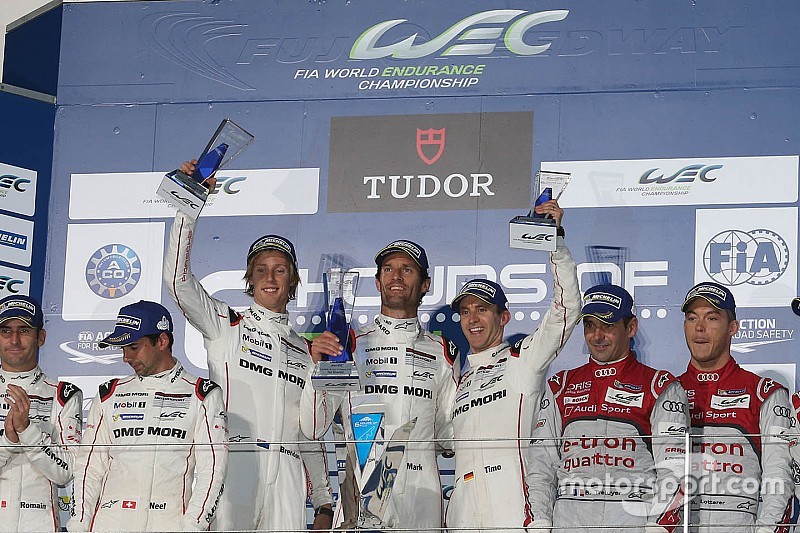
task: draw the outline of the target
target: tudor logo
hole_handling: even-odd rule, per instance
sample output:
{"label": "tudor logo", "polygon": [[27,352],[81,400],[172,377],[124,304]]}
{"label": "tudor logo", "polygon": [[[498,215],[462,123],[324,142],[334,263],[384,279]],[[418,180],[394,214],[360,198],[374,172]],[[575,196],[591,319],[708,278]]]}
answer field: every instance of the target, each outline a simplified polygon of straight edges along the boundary
{"label": "tudor logo", "polygon": [[719,380],[719,373],[699,373],[696,379],[700,382],[715,382]]}
{"label": "tudor logo", "polygon": [[594,374],[597,378],[613,376],[617,374],[616,368],[612,367],[602,368],[595,370]]}
{"label": "tudor logo", "polygon": [[417,129],[416,146],[417,153],[422,161],[429,165],[433,164],[440,158],[444,151],[445,145],[446,128],[436,129],[431,128],[425,130]]}

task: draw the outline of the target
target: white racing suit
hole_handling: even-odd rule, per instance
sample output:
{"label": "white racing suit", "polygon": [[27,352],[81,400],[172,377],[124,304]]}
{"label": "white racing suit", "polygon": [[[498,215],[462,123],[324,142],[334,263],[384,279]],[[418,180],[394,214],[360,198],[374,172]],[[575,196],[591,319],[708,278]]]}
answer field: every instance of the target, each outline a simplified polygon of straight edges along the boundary
{"label": "white racing suit", "polygon": [[559,237],[557,250],[551,254],[551,268],[554,280],[553,295],[550,307],[537,331],[511,346],[505,343],[485,351],[468,355],[468,365],[461,378],[451,413],[455,439],[455,484],[447,510],[446,526],[461,528],[524,528],[532,520],[527,500],[528,491],[525,478],[525,459],[548,367],[566,342],[575,326],[581,307],[575,262]]}
{"label": "white racing suit", "polygon": [[[59,531],[59,501],[56,485],[66,485],[72,478],[72,466],[75,449],[67,446],[80,443],[82,418],[82,391],[71,383],[52,381],[38,366],[31,371],[18,373],[0,370],[0,532],[27,531]],[[13,443],[5,437],[3,425],[9,410],[9,403],[6,389],[8,384],[18,385],[25,390],[30,399],[29,426],[18,434],[19,443]]]}
{"label": "white racing suit", "polygon": [[200,531],[208,529],[222,490],[227,458],[226,416],[220,388],[212,381],[192,376],[177,362],[172,369],[147,377],[130,376],[111,380],[100,386],[98,394],[93,400],[86,427],[84,445],[76,455],[74,492],[75,516],[67,523],[68,531]]}
{"label": "white racing suit", "polygon": [[691,531],[714,533],[726,525],[737,532],[785,532],[790,528],[777,525],[787,523],[792,514],[793,486],[789,445],[792,419],[792,411],[787,390],[774,380],[756,375],[741,368],[732,358],[725,366],[715,372],[701,372],[691,364],[680,379],[688,395],[692,430],[692,472],[700,488],[692,503],[692,523],[704,525]]}
{"label": "white racing suit", "polygon": [[[309,442],[299,445],[298,441],[305,441],[299,430],[299,405],[303,387],[310,388],[311,361],[307,343],[290,328],[287,314],[274,313],[255,303],[240,314],[223,302],[210,297],[192,274],[190,256],[195,223],[179,211],[172,226],[164,268],[165,284],[190,324],[201,332],[207,352],[210,377],[223,388],[228,415],[231,444],[225,488],[213,528],[219,530],[279,529],[306,530],[306,500],[309,495],[314,507],[332,503],[325,457],[320,443]],[[304,464],[310,479],[308,484]]]}
{"label": "white racing suit", "polygon": [[530,450],[530,467],[528,476],[535,527],[567,528],[571,531],[615,531],[624,527],[625,532],[643,532],[646,524],[654,527],[648,531],[672,531],[680,520],[684,496],[679,482],[684,470],[686,430],[688,426],[686,394],[677,379],[668,372],[656,370],[640,363],[632,353],[620,360],[604,364],[591,359],[586,365],[557,373],[549,379]]}
{"label": "white racing suit", "polygon": [[[791,398],[793,411],[794,415],[791,421],[792,423],[790,446],[790,450],[792,458],[792,463],[793,475],[795,486],[795,507],[792,520],[795,524],[798,520],[798,514],[800,510],[797,505],[800,504],[800,392],[796,392]],[[794,531],[800,531],[800,528],[795,528]]]}
{"label": "white racing suit", "polygon": [[[416,319],[394,319],[378,314],[374,323],[355,331],[354,359],[364,386],[362,391],[354,392],[321,392],[309,387],[304,390],[301,414],[301,427],[308,438],[320,438],[325,434],[337,410],[341,409],[343,427],[347,440],[354,441],[354,421],[357,429],[366,415],[377,422],[377,440],[390,439],[396,429],[415,418],[417,422],[409,437],[412,442],[407,444],[403,461],[398,467],[383,523],[390,528],[442,528],[442,490],[436,458],[437,448],[451,448],[448,437],[452,435],[449,419],[455,388],[453,365],[458,356],[456,346],[442,337],[423,331]],[[382,451],[381,445],[370,447],[367,443],[359,455],[355,445],[349,444],[347,460],[356,473],[352,478],[359,486],[339,493],[350,494],[356,499]],[[345,509],[358,509],[358,501],[351,506],[344,504]],[[358,517],[345,516],[345,520],[352,521]],[[363,475],[357,474],[364,463]]]}

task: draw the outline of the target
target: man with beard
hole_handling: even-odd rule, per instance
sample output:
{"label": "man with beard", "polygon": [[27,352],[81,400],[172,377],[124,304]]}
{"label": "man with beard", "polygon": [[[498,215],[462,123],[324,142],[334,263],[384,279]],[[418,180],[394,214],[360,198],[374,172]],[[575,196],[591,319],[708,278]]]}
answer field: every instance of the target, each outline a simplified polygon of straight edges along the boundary
{"label": "man with beard", "polygon": [[585,532],[596,531],[612,531],[620,528],[651,533],[673,531],[679,521],[683,495],[678,483],[685,461],[684,438],[688,423],[686,394],[676,377],[666,371],[654,369],[641,363],[631,349],[631,343],[639,328],[631,296],[622,286],[603,284],[588,289],[584,295],[582,313],[584,337],[590,353],[589,362],[581,367],[559,372],[548,380],[530,451],[530,466],[527,477],[535,526]]}
{"label": "man with beard", "polygon": [[[308,438],[321,438],[326,432],[340,408],[344,433],[348,441],[363,440],[358,445],[348,444],[347,467],[355,473],[347,479],[355,486],[339,491],[358,497],[382,452],[383,444],[370,442],[373,438],[379,441],[388,440],[398,428],[416,419],[416,423],[410,434],[402,464],[394,466],[397,470],[381,526],[436,531],[443,526],[441,484],[436,460],[437,444],[449,447],[450,443],[440,442],[450,436],[449,413],[455,390],[454,362],[459,358],[454,344],[441,337],[424,331],[417,318],[418,308],[430,286],[429,265],[425,250],[416,243],[406,240],[396,240],[383,248],[374,256],[377,267],[375,285],[381,296],[381,311],[372,323],[354,332],[349,347],[362,380],[363,389],[355,392],[315,391],[308,387],[304,392],[301,425]],[[344,350],[333,333],[325,332],[313,340],[311,354],[316,362],[325,355],[338,355]],[[352,527],[358,523],[358,501],[343,502],[345,526]]]}
{"label": "man with beard", "polygon": [[[330,527],[332,500],[321,443],[296,444],[301,438],[298,412],[302,388],[310,388],[311,362],[307,343],[290,326],[287,305],[294,298],[300,281],[294,245],[287,239],[277,235],[265,235],[255,240],[248,250],[245,275],[246,293],[254,299],[249,308],[240,312],[208,294],[192,273],[190,257],[197,222],[179,211],[172,226],[164,267],[164,283],[190,324],[202,334],[207,352],[210,377],[223,388],[229,419],[231,448],[224,492],[214,526],[218,530],[287,529],[297,530],[306,528],[307,470],[310,483],[312,504],[316,510],[315,530]],[[181,169],[190,176],[194,170],[196,161],[183,163]],[[213,191],[217,181],[208,179],[208,188]]]}
{"label": "man with beard", "polygon": [[99,343],[101,347],[114,346],[122,348],[124,362],[131,366],[136,375],[111,380],[100,386],[87,419],[85,446],[76,453],[74,495],[76,512],[67,525],[69,531],[201,531],[210,528],[222,490],[227,460],[227,420],[221,391],[215,382],[189,375],[172,354],[173,324],[169,312],[157,302],[141,301],[121,307],[114,331]]}
{"label": "man with beard", "polygon": [[39,365],[39,350],[45,344],[46,335],[41,307],[35,299],[21,295],[13,295],[0,300],[0,423],[0,531],[60,531],[57,490],[56,485],[66,485],[72,478],[72,467],[75,449],[67,446],[81,442],[82,404],[82,391],[71,383],[55,381],[45,375]]}

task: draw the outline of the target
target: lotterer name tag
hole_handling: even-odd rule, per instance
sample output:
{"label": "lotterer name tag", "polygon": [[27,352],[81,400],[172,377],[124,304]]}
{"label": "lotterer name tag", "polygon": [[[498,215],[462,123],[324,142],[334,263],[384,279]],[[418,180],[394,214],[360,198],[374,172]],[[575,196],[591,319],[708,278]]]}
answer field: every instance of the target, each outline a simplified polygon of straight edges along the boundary
{"label": "lotterer name tag", "polygon": [[743,408],[745,409],[750,407],[750,394],[744,394],[743,395],[733,396],[726,396],[712,395],[710,405],[712,409],[734,409]]}

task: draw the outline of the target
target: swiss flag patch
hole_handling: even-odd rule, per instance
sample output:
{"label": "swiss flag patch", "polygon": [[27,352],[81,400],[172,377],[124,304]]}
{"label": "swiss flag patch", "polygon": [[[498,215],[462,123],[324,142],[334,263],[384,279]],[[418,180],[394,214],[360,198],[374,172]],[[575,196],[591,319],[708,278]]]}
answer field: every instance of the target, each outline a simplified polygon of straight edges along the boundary
{"label": "swiss flag patch", "polygon": [[122,508],[125,509],[136,509],[136,501],[124,500],[123,500],[122,504]]}

